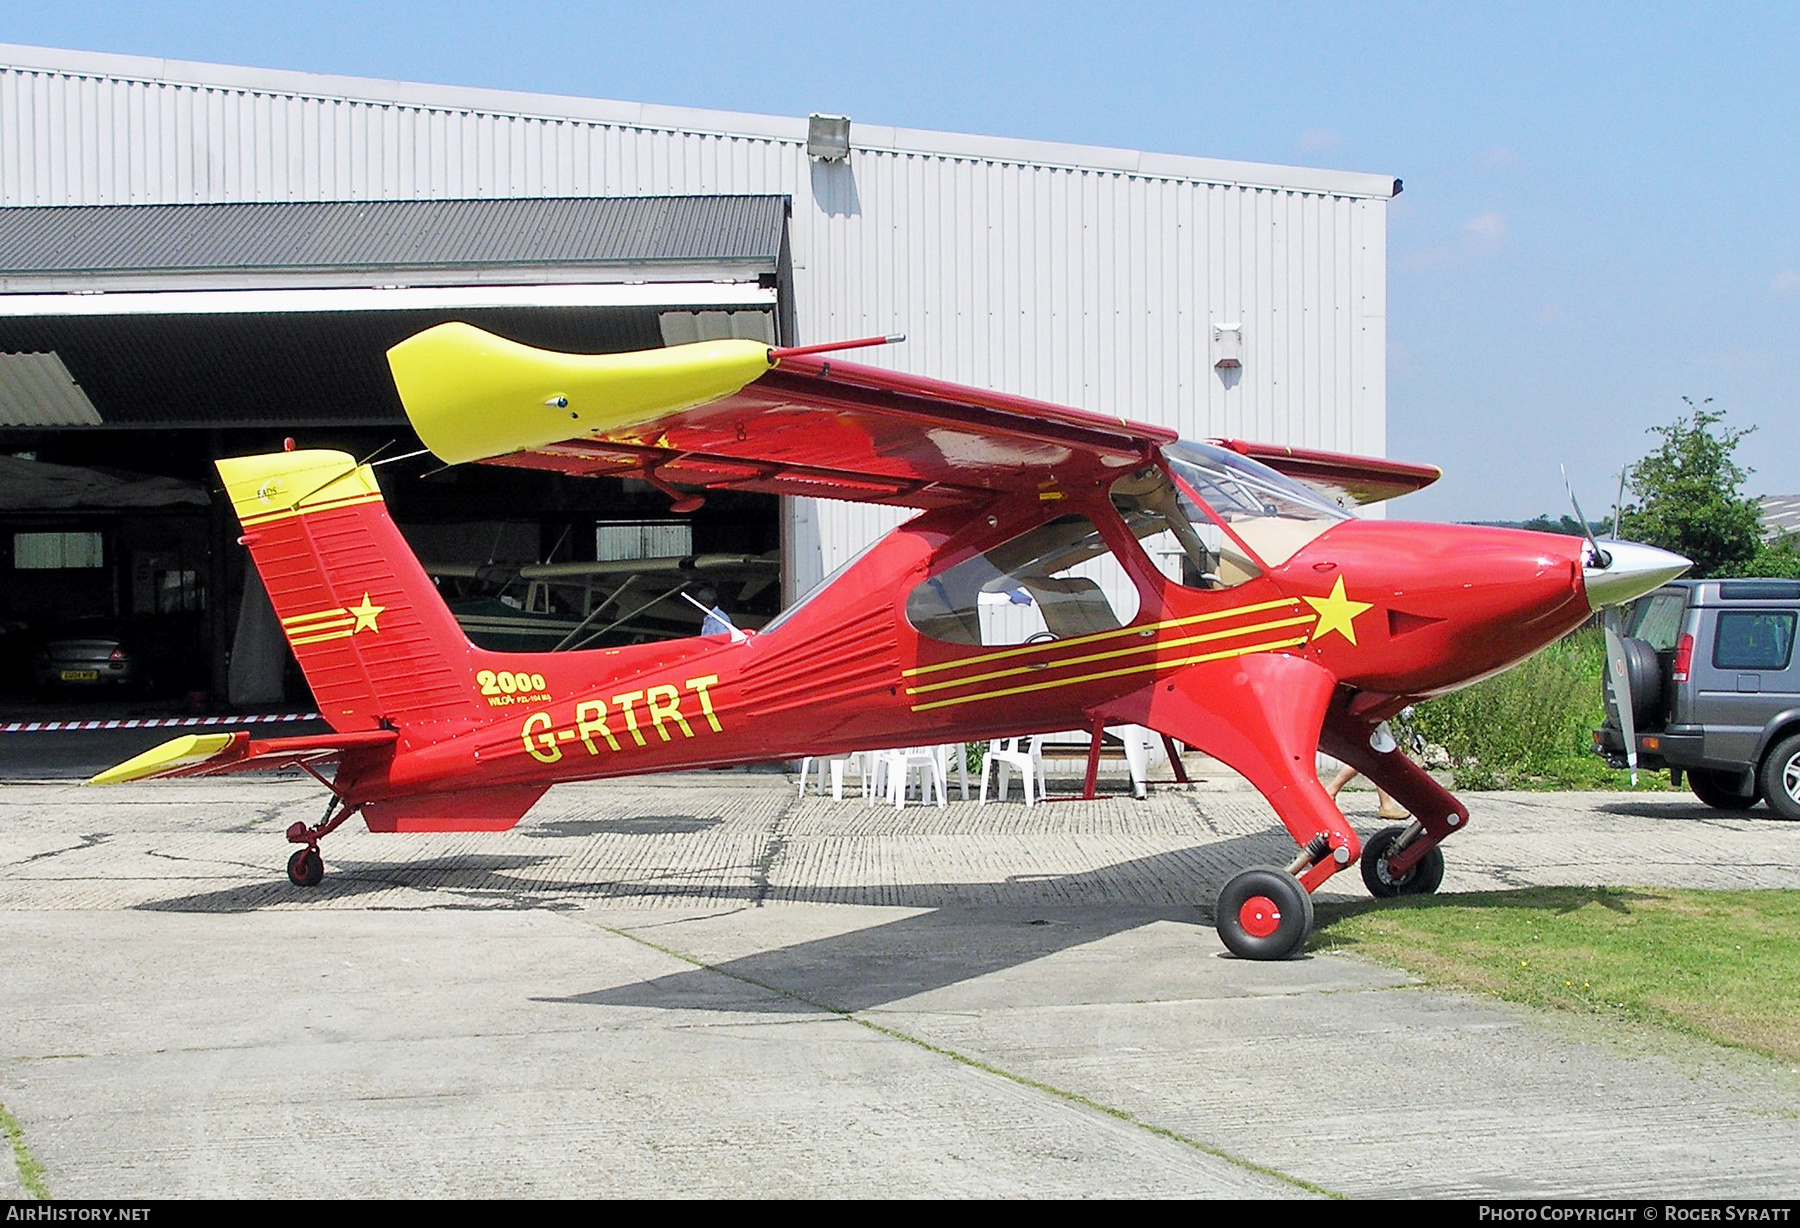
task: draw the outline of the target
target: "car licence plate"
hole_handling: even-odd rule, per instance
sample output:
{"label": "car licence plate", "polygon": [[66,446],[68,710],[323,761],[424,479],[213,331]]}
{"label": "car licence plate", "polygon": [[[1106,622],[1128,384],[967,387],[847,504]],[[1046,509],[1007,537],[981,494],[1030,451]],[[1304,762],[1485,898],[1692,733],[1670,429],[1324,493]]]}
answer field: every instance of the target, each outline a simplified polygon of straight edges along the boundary
{"label": "car licence plate", "polygon": [[97,681],[100,673],[96,670],[63,670],[60,674],[60,679],[65,682]]}

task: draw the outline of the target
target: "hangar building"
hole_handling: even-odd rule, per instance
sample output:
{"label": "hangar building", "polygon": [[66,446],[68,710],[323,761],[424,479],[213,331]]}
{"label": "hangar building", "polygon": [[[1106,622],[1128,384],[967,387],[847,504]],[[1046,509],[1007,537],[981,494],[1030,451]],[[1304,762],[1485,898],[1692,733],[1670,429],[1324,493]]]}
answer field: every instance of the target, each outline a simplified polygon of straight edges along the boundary
{"label": "hangar building", "polygon": [[[164,686],[215,706],[279,703],[268,682],[232,676],[251,652],[244,569],[230,513],[210,487],[212,458],[278,446],[283,438],[394,458],[416,449],[385,369],[385,348],[422,327],[457,318],[534,345],[599,353],[732,335],[794,345],[904,331],[905,344],[861,352],[859,361],[1172,426],[1188,437],[1227,436],[1384,455],[1386,210],[1399,185],[1392,177],[876,126],[826,117],[764,116],[0,45],[0,631],[0,653],[78,614],[128,616],[159,627]],[[685,519],[648,482],[567,479],[471,466],[444,471],[414,457],[383,471],[392,509],[420,553],[448,576],[537,563],[712,553],[778,561],[780,582],[752,599],[775,610],[899,519],[893,509],[748,495],[715,499]]]}

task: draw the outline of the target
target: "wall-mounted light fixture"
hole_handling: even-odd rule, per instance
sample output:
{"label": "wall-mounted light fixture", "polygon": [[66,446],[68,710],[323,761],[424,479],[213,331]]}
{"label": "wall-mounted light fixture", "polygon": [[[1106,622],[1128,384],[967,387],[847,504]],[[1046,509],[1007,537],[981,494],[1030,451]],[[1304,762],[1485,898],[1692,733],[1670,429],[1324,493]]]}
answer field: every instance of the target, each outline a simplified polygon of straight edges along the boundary
{"label": "wall-mounted light fixture", "polygon": [[809,116],[807,151],[808,157],[827,162],[846,161],[850,152],[849,136],[850,120],[847,116],[824,115],[815,113]]}
{"label": "wall-mounted light fixture", "polygon": [[1212,331],[1212,344],[1215,368],[1222,371],[1234,370],[1242,367],[1242,324],[1237,322],[1214,324]]}

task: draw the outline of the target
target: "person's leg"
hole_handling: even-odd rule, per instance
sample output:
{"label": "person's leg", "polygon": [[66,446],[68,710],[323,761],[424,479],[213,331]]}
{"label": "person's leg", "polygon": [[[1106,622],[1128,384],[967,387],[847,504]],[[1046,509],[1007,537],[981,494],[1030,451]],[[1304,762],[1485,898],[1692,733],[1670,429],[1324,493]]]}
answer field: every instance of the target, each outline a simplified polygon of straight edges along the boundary
{"label": "person's leg", "polygon": [[1344,766],[1325,787],[1327,794],[1335,798],[1346,784],[1358,774],[1355,768]]}

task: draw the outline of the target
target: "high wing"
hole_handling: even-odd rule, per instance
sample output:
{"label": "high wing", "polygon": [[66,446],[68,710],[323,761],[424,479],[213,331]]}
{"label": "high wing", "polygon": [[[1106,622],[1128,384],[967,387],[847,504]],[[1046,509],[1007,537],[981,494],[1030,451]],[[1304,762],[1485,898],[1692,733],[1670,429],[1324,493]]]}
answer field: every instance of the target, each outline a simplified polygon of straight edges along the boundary
{"label": "high wing", "polygon": [[1142,464],[1175,433],[1163,428],[745,341],[715,341],[619,355],[571,355],[533,349],[456,322],[423,331],[389,350],[389,360],[405,409],[426,446],[451,464],[477,460],[582,475],[640,477],[667,488],[675,484],[928,508],[965,503],[1007,491],[1045,491]]}
{"label": "high wing", "polygon": [[[1143,464],[1177,435],[1169,429],[743,340],[721,340],[626,354],[576,355],[534,349],[459,323],[445,323],[409,338],[389,350],[390,366],[406,411],[426,446],[449,463],[478,461],[581,475],[643,477],[679,499],[675,485],[830,498],[924,508],[966,503],[998,493],[1034,491],[1045,494]],[[1227,440],[1225,445],[1336,496],[1366,504],[1420,488],[1440,476],[1436,467]]]}

